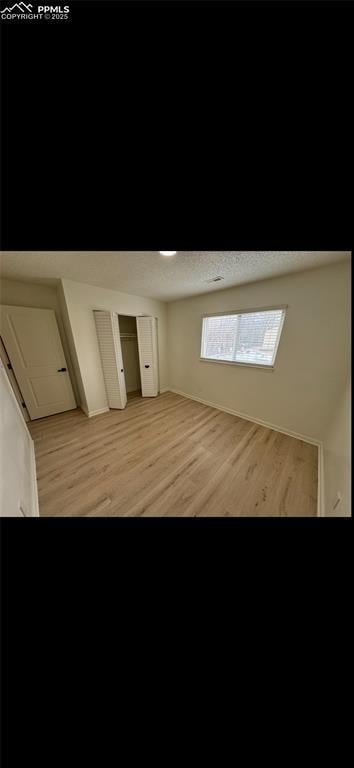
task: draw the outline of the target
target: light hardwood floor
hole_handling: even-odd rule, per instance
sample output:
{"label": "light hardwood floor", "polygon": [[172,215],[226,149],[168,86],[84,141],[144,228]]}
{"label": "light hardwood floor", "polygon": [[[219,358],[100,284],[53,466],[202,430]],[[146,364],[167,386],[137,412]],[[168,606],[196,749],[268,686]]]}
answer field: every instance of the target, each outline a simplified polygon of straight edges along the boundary
{"label": "light hardwood floor", "polygon": [[89,419],[79,409],[31,422],[29,428],[35,443],[40,516],[317,516],[317,447],[172,393],[167,392],[154,399],[130,397],[125,411],[112,411]]}

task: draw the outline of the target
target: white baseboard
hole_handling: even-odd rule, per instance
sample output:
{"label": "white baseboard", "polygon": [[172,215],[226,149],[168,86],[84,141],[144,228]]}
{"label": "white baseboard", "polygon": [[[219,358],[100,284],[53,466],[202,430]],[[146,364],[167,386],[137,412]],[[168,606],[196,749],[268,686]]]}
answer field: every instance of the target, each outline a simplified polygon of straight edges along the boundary
{"label": "white baseboard", "polygon": [[104,413],[109,412],[110,408],[106,407],[102,409],[99,409],[95,411],[88,411],[85,406],[82,405],[84,404],[80,404],[80,409],[84,412],[86,416],[90,418]]}
{"label": "white baseboard", "polygon": [[317,446],[317,447],[321,445],[321,441],[315,439],[309,436],[298,433],[251,416],[234,410],[191,395],[176,389],[170,388],[170,391],[190,399],[200,402],[205,405],[231,414],[273,430],[287,435],[311,444]]}
{"label": "white baseboard", "polygon": [[39,517],[39,512],[38,491],[36,471],[35,451],[34,446],[34,442],[35,441],[31,440],[30,449],[31,470],[32,488],[32,517]]}
{"label": "white baseboard", "polygon": [[324,474],[324,452],[323,443],[319,444],[318,463],[318,502],[317,517],[326,517],[325,504],[325,497]]}
{"label": "white baseboard", "polygon": [[[88,411],[86,407],[81,403],[79,407],[80,407],[83,412],[90,418],[107,412],[110,410],[108,407],[94,411]],[[173,391],[168,387],[167,387],[160,390],[158,394],[162,394],[169,391]]]}
{"label": "white baseboard", "polygon": [[191,399],[213,408],[223,411],[273,430],[318,447],[318,484],[317,507],[317,516],[321,517],[325,516],[324,494],[324,473],[323,450],[323,446],[322,442],[309,436],[298,433],[250,416],[232,409],[222,406],[173,388],[170,388],[170,391],[181,396]]}
{"label": "white baseboard", "polygon": [[[90,418],[107,412],[111,409],[108,407],[94,411],[88,411],[86,407],[81,403],[79,407],[85,414],[87,416]],[[162,394],[169,391],[173,391],[168,387],[167,387],[160,390],[158,394]]]}

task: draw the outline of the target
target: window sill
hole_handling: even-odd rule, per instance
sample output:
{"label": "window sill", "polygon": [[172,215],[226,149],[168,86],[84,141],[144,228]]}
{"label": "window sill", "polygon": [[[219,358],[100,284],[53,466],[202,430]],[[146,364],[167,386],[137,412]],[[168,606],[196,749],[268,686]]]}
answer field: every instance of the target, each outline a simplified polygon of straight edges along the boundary
{"label": "window sill", "polygon": [[265,371],[273,372],[275,367],[274,365],[264,365],[257,363],[247,363],[235,361],[218,360],[209,358],[204,358],[200,357],[200,361],[203,362],[217,364],[226,365],[239,366],[249,368],[256,368],[261,369]]}

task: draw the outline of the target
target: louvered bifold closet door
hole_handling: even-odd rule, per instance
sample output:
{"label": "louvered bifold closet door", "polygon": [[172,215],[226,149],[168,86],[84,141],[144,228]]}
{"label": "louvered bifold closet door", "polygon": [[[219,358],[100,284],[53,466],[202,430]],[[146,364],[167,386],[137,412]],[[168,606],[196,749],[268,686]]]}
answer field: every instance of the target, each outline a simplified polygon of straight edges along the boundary
{"label": "louvered bifold closet door", "polygon": [[137,329],[140,367],[142,395],[144,397],[154,397],[158,395],[159,384],[158,379],[158,364],[157,341],[157,326],[156,319],[152,317],[137,317]]}
{"label": "louvered bifold closet door", "polygon": [[101,311],[94,311],[95,321],[102,365],[107,396],[109,407],[113,409],[122,409],[126,407],[127,399],[123,363],[120,339],[118,316],[116,313]]}

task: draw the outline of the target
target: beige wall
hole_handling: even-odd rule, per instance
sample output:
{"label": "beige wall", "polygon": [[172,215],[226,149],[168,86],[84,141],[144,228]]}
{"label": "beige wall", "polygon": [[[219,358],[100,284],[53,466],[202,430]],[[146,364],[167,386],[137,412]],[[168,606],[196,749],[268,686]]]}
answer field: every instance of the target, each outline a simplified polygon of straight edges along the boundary
{"label": "beige wall", "polygon": [[[346,386],[334,410],[324,441],[324,446],[325,514],[329,516],[351,516],[351,386],[349,377]],[[343,499],[335,511],[333,509],[338,491]]]}
{"label": "beige wall", "polygon": [[77,384],[77,389],[78,395],[77,400],[78,404],[83,406],[84,410],[87,410],[87,405],[84,388],[81,376],[81,374],[76,347],[66,302],[62,282],[60,282],[57,291],[57,296],[61,314],[70,351],[70,356],[75,373],[75,377]]}
{"label": "beige wall", "polygon": [[[344,263],[242,286],[168,304],[169,387],[295,433],[317,440],[324,440],[334,405],[343,389],[348,369],[350,350],[349,332],[350,322],[350,263]],[[212,313],[287,304],[288,308],[274,371],[200,361],[201,327],[203,313]]]}
{"label": "beige wall", "polygon": [[73,366],[71,358],[70,349],[64,326],[60,304],[56,286],[49,286],[45,285],[6,279],[0,279],[0,303],[5,305],[49,309],[55,310],[58,327],[69,372],[73,387],[75,398],[79,403],[79,393]]}
{"label": "beige wall", "polygon": [[160,389],[164,389],[168,386],[167,373],[167,325],[166,321],[167,313],[166,305],[159,301],[66,280],[61,280],[63,296],[71,329],[70,343],[74,346],[80,376],[80,380],[85,399],[83,405],[89,413],[94,413],[108,407],[93,313],[93,309],[113,311],[119,314],[133,315],[146,314],[156,317],[158,321],[158,337]]}
{"label": "beige wall", "polygon": [[11,306],[18,306],[40,308],[47,308],[57,310],[57,304],[56,287],[7,279],[2,278],[0,282],[0,303]]}

